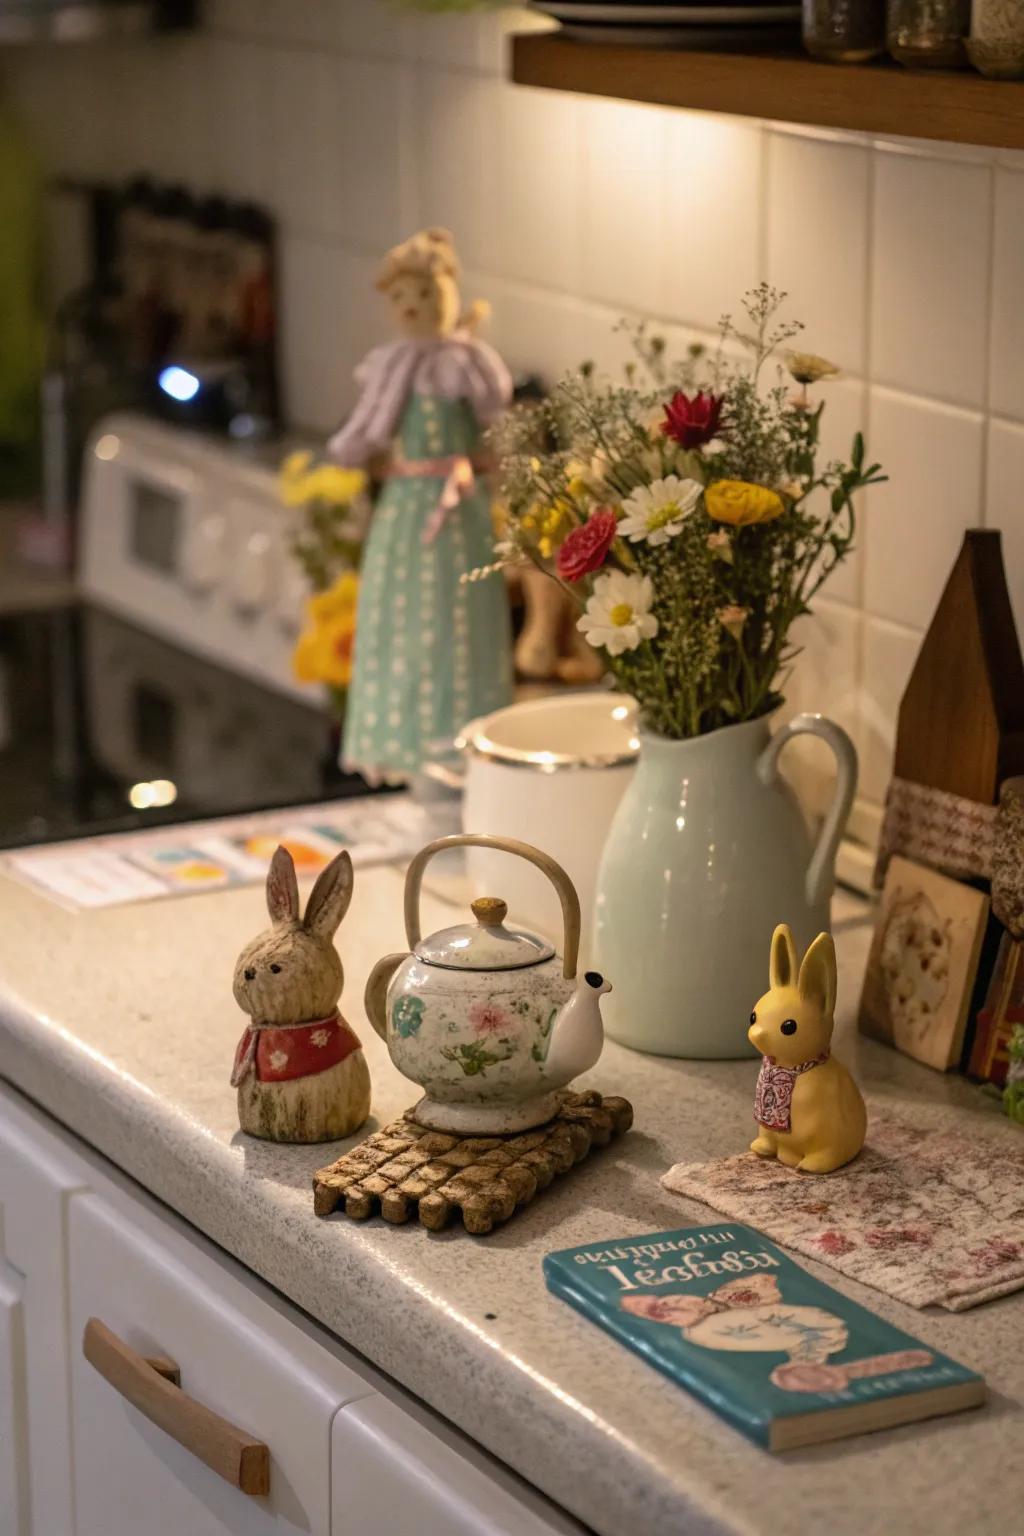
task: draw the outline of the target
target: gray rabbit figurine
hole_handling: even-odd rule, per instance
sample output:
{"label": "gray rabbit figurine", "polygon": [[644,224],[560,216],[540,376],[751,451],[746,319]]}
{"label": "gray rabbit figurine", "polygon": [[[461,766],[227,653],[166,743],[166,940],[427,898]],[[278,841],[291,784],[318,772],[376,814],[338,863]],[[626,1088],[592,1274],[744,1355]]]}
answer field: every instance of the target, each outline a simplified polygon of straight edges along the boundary
{"label": "gray rabbit figurine", "polygon": [[243,949],[234,971],[233,994],[251,1021],[237,1047],[231,1082],[237,1089],[240,1129],[254,1136],[279,1142],[311,1143],[348,1137],[367,1119],[370,1107],[370,1075],[358,1037],[337,1011],[343,984],[343,967],[332,939],[351,902],[354,876],[350,855],[344,850],[320,873],[301,918],[294,860],[284,847],[276,848],[266,882],[267,903],[272,925]]}

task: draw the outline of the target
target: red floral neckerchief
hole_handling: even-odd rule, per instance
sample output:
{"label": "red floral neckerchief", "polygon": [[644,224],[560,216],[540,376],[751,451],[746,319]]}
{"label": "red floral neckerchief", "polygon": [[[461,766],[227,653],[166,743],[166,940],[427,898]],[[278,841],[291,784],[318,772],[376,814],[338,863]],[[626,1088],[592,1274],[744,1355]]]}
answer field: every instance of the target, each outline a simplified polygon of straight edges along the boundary
{"label": "red floral neckerchief", "polygon": [[763,1057],[755,1091],[754,1116],[756,1122],[768,1129],[789,1132],[791,1128],[791,1105],[795,1082],[797,1077],[826,1061],[831,1053],[827,1050],[818,1056],[793,1067],[779,1066],[768,1054]]}
{"label": "red floral neckerchief", "polygon": [[342,1061],[360,1047],[360,1041],[349,1025],[336,1012],[326,1018],[288,1026],[249,1024],[237,1046],[230,1084],[237,1087],[253,1070],[259,1082],[282,1082],[320,1073]]}

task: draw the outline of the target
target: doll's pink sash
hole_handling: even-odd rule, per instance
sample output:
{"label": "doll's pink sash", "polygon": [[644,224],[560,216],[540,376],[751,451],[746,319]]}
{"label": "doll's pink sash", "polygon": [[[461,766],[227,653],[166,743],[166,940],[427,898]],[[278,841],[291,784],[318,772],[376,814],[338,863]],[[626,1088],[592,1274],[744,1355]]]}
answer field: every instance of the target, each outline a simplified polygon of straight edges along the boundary
{"label": "doll's pink sash", "polygon": [[388,478],[443,478],[444,482],[436,504],[424,527],[422,538],[424,545],[433,542],[452,513],[475,489],[477,473],[485,470],[490,466],[482,459],[475,460],[466,455],[452,455],[433,458],[412,460],[397,460],[389,467]]}

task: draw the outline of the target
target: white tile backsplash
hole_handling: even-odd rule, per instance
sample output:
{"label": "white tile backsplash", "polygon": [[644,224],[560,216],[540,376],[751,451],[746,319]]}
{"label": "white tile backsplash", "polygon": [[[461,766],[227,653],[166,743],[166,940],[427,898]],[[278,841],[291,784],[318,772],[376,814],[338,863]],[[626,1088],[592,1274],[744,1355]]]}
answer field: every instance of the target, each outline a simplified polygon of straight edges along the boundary
{"label": "white tile backsplash", "polygon": [[863,623],[863,643],[859,717],[860,793],[863,798],[877,804],[883,801],[891,772],[898,708],[920,648],[922,631],[865,616]]}
{"label": "white tile backsplash", "polygon": [[665,202],[665,231],[662,251],[664,311],[693,325],[714,325],[723,314],[735,312],[738,296],[756,284],[763,272],[757,213],[761,199],[763,132],[758,124],[751,126],[741,120],[689,112],[666,115],[666,163],[659,194]]}
{"label": "white tile backsplash", "polygon": [[1019,170],[997,169],[995,176],[994,256],[992,294],[990,405],[993,411],[1024,420],[1024,167]]}
{"label": "white tile backsplash", "polygon": [[767,136],[766,235],[765,274],[774,285],[790,293],[806,327],[799,345],[830,358],[847,372],[862,376],[866,365],[867,260],[870,151],[860,145],[773,132]]}
{"label": "white tile backsplash", "polygon": [[871,273],[873,293],[870,331],[871,365],[874,377],[882,383],[969,406],[981,406],[985,401],[991,232],[992,171],[988,164],[963,163],[880,149],[875,156]]}
{"label": "white tile backsplash", "polygon": [[579,215],[582,247],[581,277],[584,294],[630,310],[643,306],[662,313],[662,285],[667,225],[667,205],[672,195],[666,177],[668,120],[664,112],[647,106],[585,98],[579,104],[583,145]]}
{"label": "white tile backsplash", "polygon": [[[980,520],[1002,527],[1011,591],[1024,624],[1024,156],[667,110],[514,87],[504,79],[508,33],[551,24],[534,12],[416,16],[395,0],[206,0],[206,30],[191,37],[9,53],[0,64],[4,88],[30,130],[47,172],[120,178],[142,171],[270,204],[281,222],[282,366],[293,420],[325,433],[353,403],[353,366],[388,331],[385,309],[372,287],[377,257],[388,244],[426,222],[451,226],[467,268],[464,295],[494,302],[491,336],[515,370],[555,376],[585,356],[619,376],[630,347],[613,326],[621,313],[652,315],[674,343],[713,338],[719,317],[762,275],[789,291],[791,312],[805,321],[804,342],[842,365],[844,377],[824,387],[823,457],[845,456],[858,427],[893,481],[862,499],[856,555],[832,578],[796,637],[806,645],[789,685],[789,708],[820,708],[843,721],[862,749],[862,792],[877,802],[884,792],[899,696],[964,529]],[[82,268],[70,249],[81,221],[66,198],[50,222],[52,297],[64,292]],[[815,804],[828,789],[828,776],[813,747],[794,753]]]}
{"label": "white tile backsplash", "polygon": [[1018,631],[1024,637],[1024,427],[1005,421],[992,420],[989,431],[987,501],[984,519],[985,526],[1001,530],[1004,562]]}
{"label": "white tile backsplash", "polygon": [[865,533],[864,607],[875,616],[922,628],[928,624],[960,545],[963,529],[980,523],[982,512],[982,470],[984,450],[984,418],[980,415],[875,387],[869,392],[870,449],[890,477],[888,482],[866,492]]}

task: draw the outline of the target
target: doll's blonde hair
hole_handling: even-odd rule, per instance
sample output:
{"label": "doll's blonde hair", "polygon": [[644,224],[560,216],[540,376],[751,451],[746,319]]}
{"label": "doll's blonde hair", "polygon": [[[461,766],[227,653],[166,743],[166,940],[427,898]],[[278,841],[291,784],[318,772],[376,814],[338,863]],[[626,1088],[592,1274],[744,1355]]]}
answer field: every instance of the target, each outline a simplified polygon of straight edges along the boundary
{"label": "doll's blonde hair", "polygon": [[377,288],[385,292],[399,276],[406,274],[436,278],[446,277],[455,283],[458,279],[460,272],[451,232],[439,227],[433,227],[416,233],[387,252],[378,273]]}
{"label": "doll's blonde hair", "polygon": [[386,253],[378,272],[376,287],[384,293],[402,275],[422,277],[435,282],[447,299],[446,307],[450,316],[450,323],[458,328],[471,331],[490,314],[490,306],[484,301],[473,301],[462,315],[458,315],[459,298],[457,285],[460,275],[460,267],[451,232],[441,227],[430,227],[415,234]]}

